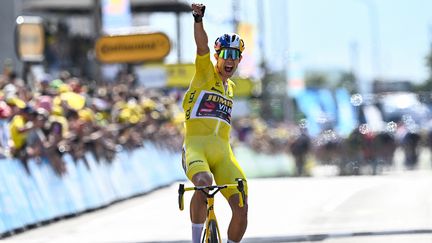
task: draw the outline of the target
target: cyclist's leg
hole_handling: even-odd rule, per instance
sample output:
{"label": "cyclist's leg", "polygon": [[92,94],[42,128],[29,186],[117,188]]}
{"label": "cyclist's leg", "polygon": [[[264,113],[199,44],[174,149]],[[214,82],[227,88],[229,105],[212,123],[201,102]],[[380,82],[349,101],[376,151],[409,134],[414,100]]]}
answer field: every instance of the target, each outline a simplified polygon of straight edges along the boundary
{"label": "cyclist's leg", "polygon": [[[200,141],[195,141],[195,139],[188,139],[185,144],[183,151],[183,167],[187,176],[192,183],[196,186],[204,186],[212,184],[212,176],[206,159],[202,149],[202,144],[198,143]],[[190,204],[190,216],[192,224],[192,239],[193,243],[201,241],[201,235],[202,231],[206,217],[206,197],[203,193],[199,191],[195,191],[192,197]]]}
{"label": "cyclist's leg", "polygon": [[[192,243],[197,243],[201,242],[202,232],[204,227],[205,222],[207,213],[206,196],[200,191],[195,191],[190,202],[190,217],[192,224]],[[195,186],[206,186],[212,184],[212,175],[208,172],[199,172],[193,176],[192,181]]]}
{"label": "cyclist's leg", "polygon": [[[190,202],[190,217],[192,224],[192,243],[197,243],[201,242],[202,233],[206,219],[207,211],[206,196],[200,191],[195,191]],[[208,172],[199,172],[193,176],[192,181],[195,186],[206,186],[212,184],[212,175]]]}
{"label": "cyclist's leg", "polygon": [[247,213],[248,211],[247,196],[246,196],[243,207],[239,207],[239,198],[240,194],[233,194],[228,200],[230,206],[232,211],[232,218],[229,225],[228,232],[228,239],[235,242],[240,242],[246,230],[247,226]]}
{"label": "cyclist's leg", "polygon": [[[206,216],[207,215],[206,200],[207,200],[206,195],[200,191],[195,191],[192,197],[190,205],[190,215],[192,223],[197,224],[201,224],[205,222]],[[208,172],[198,172],[193,176],[192,181],[195,186],[208,186],[212,184],[212,177],[210,173]]]}
{"label": "cyclist's leg", "polygon": [[[239,197],[240,195],[237,189],[225,189],[221,191],[224,196],[228,201],[230,205],[232,212],[232,216],[231,221],[229,225],[228,232],[228,239],[235,242],[240,242],[246,230],[247,226],[247,214],[248,210],[247,197],[244,202],[244,207],[239,207]],[[216,164],[213,169],[213,173],[215,180],[217,184],[237,184],[236,179],[239,178],[246,180],[245,175],[238,163],[232,152],[229,146],[226,151],[224,162]],[[247,195],[247,182],[245,185],[245,194]]]}

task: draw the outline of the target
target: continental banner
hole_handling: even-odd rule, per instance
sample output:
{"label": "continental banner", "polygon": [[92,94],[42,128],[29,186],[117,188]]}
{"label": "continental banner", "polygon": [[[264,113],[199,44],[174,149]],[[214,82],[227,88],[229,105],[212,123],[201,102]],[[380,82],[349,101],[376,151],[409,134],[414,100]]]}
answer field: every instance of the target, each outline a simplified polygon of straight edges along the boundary
{"label": "continental banner", "polygon": [[166,34],[157,32],[158,33],[125,35],[109,36],[105,36],[98,39],[95,46],[96,56],[99,61],[103,63],[133,63],[147,61],[152,61],[161,60],[169,54],[170,50],[170,40]]}

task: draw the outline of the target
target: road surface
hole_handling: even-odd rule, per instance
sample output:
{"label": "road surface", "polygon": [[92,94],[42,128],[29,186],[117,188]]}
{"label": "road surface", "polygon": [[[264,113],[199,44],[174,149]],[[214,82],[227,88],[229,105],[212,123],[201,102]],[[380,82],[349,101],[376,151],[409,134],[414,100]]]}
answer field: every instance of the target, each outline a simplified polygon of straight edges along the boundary
{"label": "road surface", "polygon": [[[353,176],[345,177],[327,176],[304,178],[285,178],[249,179],[249,225],[243,242],[330,242],[334,243],[381,242],[432,242],[432,170],[420,170],[419,171],[397,172],[379,176]],[[106,243],[123,242],[127,243],[144,242],[187,242],[190,237],[190,226],[188,209],[189,194],[185,194],[185,211],[179,211],[177,204],[177,183],[143,196],[118,203],[104,209],[44,226],[4,239],[5,243],[15,242],[48,243]],[[230,215],[229,208],[222,196],[217,196],[215,209],[224,239]]]}

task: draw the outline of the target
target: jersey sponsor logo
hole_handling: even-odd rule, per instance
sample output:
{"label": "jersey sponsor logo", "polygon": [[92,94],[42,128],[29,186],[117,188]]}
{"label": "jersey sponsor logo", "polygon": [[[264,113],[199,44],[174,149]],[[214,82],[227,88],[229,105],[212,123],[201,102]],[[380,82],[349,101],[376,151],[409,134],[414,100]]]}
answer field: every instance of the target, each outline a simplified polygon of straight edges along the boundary
{"label": "jersey sponsor logo", "polygon": [[190,119],[191,115],[191,108],[190,108],[185,111],[185,115],[187,120]]}
{"label": "jersey sponsor logo", "polygon": [[188,102],[191,103],[193,102],[195,97],[196,91],[195,89],[194,91],[190,93]]}
{"label": "jersey sponsor logo", "polygon": [[226,98],[219,94],[207,91],[201,91],[201,92],[195,104],[191,115],[189,116],[192,118],[207,118],[218,119],[228,124],[230,124],[232,108],[233,103],[232,100]]}

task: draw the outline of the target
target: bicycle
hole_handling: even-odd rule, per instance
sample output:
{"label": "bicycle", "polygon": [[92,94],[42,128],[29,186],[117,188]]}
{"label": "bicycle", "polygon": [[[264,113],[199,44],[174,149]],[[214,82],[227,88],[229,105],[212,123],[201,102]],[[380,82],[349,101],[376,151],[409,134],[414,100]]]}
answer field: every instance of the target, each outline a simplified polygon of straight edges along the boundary
{"label": "bicycle", "polygon": [[202,243],[217,243],[222,242],[221,240],[220,233],[216,217],[214,210],[214,197],[216,193],[223,189],[228,188],[237,188],[241,195],[239,198],[239,206],[243,208],[245,198],[244,183],[245,181],[241,179],[236,179],[237,184],[214,185],[206,186],[184,187],[184,184],[180,184],[178,190],[179,198],[178,196],[179,209],[182,211],[184,208],[184,204],[183,195],[185,191],[194,191],[198,190],[205,194],[207,198],[207,214],[205,226],[205,230],[202,239]]}

